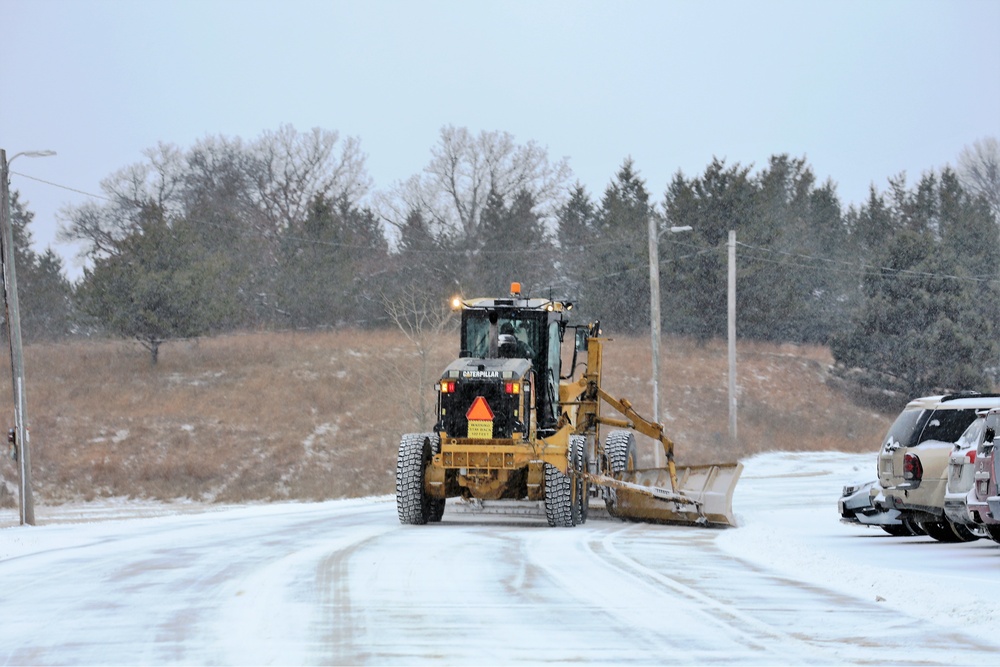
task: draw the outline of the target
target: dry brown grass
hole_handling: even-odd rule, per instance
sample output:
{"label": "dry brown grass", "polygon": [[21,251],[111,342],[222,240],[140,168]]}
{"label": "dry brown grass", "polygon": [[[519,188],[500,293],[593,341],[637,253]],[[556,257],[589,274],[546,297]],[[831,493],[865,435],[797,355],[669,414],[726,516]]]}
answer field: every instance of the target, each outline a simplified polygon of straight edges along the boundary
{"label": "dry brown grass", "polygon": [[[239,502],[249,500],[312,499],[392,493],[397,441],[402,432],[429,430],[432,417],[418,418],[419,393],[432,402],[433,388],[416,386],[420,363],[417,353],[396,331],[347,331],[259,333],[173,343],[162,347],[159,365],[150,366],[148,353],[136,344],[114,341],[92,341],[28,346],[25,359],[35,498],[40,505],[111,496]],[[664,339],[661,386],[667,413],[663,419],[676,443],[679,463],[733,460],[766,450],[820,450],[871,451],[891,418],[856,406],[826,383],[831,358],[824,348],[746,343],[739,346],[739,446],[728,444],[726,343],[699,346],[687,339]],[[629,397],[641,414],[651,415],[649,338],[619,338],[606,346],[606,387],[613,395]],[[9,364],[0,364],[0,426],[13,425]],[[437,340],[431,352],[433,368],[441,369],[457,351],[453,335]],[[4,456],[0,474],[13,485],[17,468]],[[643,464],[651,462],[652,443],[642,445]]]}

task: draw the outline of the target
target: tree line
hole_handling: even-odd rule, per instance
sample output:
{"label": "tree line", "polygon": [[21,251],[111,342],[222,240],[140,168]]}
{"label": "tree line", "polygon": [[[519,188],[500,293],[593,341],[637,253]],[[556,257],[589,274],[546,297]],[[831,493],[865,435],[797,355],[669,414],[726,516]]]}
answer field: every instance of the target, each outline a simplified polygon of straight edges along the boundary
{"label": "tree line", "polygon": [[[574,180],[569,166],[533,142],[517,143],[510,134],[444,127],[422,172],[375,192],[358,141],[321,128],[302,133],[287,125],[251,141],[225,137],[205,138],[186,150],[165,143],[144,152],[144,160],[102,180],[103,197],[67,210],[63,238],[81,243],[89,263],[77,284],[66,282],[58,256],[29,250],[31,213],[14,195],[12,207],[25,340],[111,333],[143,342],[155,364],[160,344],[173,339],[247,329],[412,326],[444,307],[449,295],[503,295],[515,279],[533,296],[567,297],[579,305],[582,319],[600,319],[607,332],[640,333],[649,328],[649,220],[658,229],[663,331],[706,341],[726,334],[726,241],[730,229],[737,233],[737,335],[745,339],[829,344],[837,362],[868,386],[911,394],[942,390],[991,388],[998,374],[996,335],[1000,322],[1000,239],[996,140],[988,139],[962,150],[957,167],[927,172],[913,185],[898,175],[882,193],[873,186],[865,203],[844,209],[832,181],[820,182],[805,159],[775,154],[760,169],[715,159],[698,175],[675,174],[658,200],[627,157],[598,198]],[[405,305],[433,313],[399,314]]]}

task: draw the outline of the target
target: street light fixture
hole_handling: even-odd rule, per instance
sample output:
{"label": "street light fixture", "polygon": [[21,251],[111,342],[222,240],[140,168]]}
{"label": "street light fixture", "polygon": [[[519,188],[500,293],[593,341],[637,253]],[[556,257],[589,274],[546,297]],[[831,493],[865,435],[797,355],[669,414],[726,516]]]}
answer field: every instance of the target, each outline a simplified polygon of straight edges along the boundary
{"label": "street light fixture", "polygon": [[51,150],[43,150],[39,151],[26,151],[20,152],[11,157],[7,162],[8,166],[19,156],[32,157],[47,157],[56,155],[56,152]]}
{"label": "street light fixture", "polygon": [[[660,236],[664,233],[677,233],[693,230],[689,225],[668,227],[661,231],[657,231],[656,217],[650,214],[648,221],[649,262],[650,268],[650,322],[651,328],[653,403],[653,421],[659,424],[659,388],[661,333],[660,300],[659,262],[658,242]],[[662,467],[661,459],[662,453],[660,447],[654,447],[654,467]]]}
{"label": "street light fixture", "polygon": [[0,261],[2,261],[4,298],[6,313],[5,321],[11,354],[13,392],[15,407],[14,445],[17,455],[19,478],[19,502],[20,524],[35,525],[34,508],[31,486],[31,473],[25,390],[23,355],[18,305],[9,191],[9,166],[18,157],[45,157],[56,155],[55,151],[47,150],[18,152],[7,161],[6,151],[0,149],[0,225]]}

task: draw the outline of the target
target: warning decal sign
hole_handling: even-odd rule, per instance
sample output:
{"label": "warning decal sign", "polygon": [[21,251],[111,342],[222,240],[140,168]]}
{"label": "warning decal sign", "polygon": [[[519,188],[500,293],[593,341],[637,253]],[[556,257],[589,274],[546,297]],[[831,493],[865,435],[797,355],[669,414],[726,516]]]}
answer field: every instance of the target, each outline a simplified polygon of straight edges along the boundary
{"label": "warning decal sign", "polygon": [[473,439],[493,439],[493,424],[494,414],[483,396],[478,396],[473,402],[466,414],[468,421],[468,433],[467,437]]}

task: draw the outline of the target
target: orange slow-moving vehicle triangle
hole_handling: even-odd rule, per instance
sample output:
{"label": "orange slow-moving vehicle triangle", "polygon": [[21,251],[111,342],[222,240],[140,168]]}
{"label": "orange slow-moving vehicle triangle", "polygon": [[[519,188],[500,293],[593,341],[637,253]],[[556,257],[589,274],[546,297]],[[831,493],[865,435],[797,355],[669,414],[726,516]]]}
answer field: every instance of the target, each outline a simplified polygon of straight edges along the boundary
{"label": "orange slow-moving vehicle triangle", "polygon": [[467,420],[478,421],[492,421],[494,418],[494,414],[483,396],[478,396],[473,402],[466,414]]}

